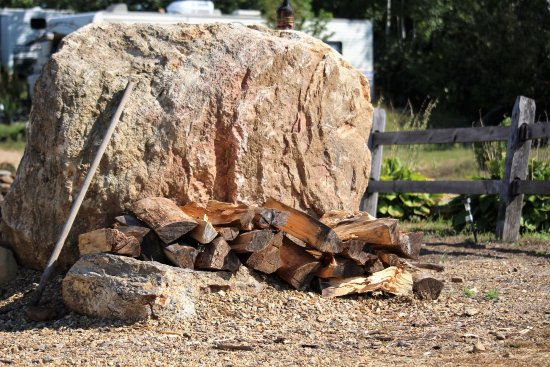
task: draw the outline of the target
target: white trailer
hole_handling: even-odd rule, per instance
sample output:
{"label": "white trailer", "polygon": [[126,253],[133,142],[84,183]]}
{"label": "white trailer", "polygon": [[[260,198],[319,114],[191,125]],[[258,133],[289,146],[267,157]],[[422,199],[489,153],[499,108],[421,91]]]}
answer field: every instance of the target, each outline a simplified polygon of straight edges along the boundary
{"label": "white trailer", "polygon": [[[216,9],[211,1],[176,1],[167,7],[167,13],[153,12],[142,12],[128,11],[125,4],[116,4],[103,11],[84,13],[60,15],[47,20],[46,32],[35,38],[35,48],[41,50],[41,54],[36,56],[33,70],[28,79],[32,88],[43,66],[51,54],[56,51],[59,41],[65,36],[88,24],[102,22],[131,24],[136,23],[166,24],[187,23],[193,24],[208,23],[239,23],[245,25],[266,25],[266,21],[261,16],[260,11],[252,10],[238,10],[230,15],[224,15]],[[362,71],[369,80],[371,87],[373,83],[373,42],[372,23],[368,20],[333,19],[327,25],[327,34],[332,35],[326,42],[338,51],[355,67]],[[3,53],[4,45],[0,44]]]}

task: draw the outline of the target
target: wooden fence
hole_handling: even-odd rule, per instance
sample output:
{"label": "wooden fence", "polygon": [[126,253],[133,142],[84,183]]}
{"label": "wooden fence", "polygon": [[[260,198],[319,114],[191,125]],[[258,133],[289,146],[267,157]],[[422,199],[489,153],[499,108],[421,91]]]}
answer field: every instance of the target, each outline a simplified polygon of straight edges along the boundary
{"label": "wooden fence", "polygon": [[[500,205],[498,215],[496,232],[498,237],[506,242],[514,242],[518,240],[523,199],[524,194],[550,195],[550,181],[535,181],[527,180],[529,155],[532,140],[542,138],[550,137],[550,123],[535,123],[535,102],[528,98],[519,96],[516,101],[512,114],[511,126],[482,127],[447,129],[431,129],[419,131],[385,132],[385,110],[375,109],[374,113],[372,133],[368,144],[372,154],[371,173],[367,190],[361,203],[361,209],[374,214],[377,208],[378,193],[404,193],[408,192],[421,193],[482,194],[500,195]],[[485,142],[492,141],[508,141],[503,180],[463,181],[380,181],[383,149],[383,145],[443,144]]]}

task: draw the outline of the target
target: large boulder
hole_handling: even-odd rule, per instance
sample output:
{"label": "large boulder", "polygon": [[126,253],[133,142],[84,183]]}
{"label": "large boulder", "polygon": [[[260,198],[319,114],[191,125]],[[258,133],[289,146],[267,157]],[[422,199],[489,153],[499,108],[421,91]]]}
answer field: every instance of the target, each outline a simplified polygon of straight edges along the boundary
{"label": "large boulder", "polygon": [[153,316],[168,319],[180,319],[195,316],[195,301],[201,293],[229,289],[243,289],[249,291],[260,291],[263,287],[251,274],[249,270],[243,267],[236,275],[226,272],[204,272],[178,268],[151,261],[142,261],[127,257],[108,254],[92,254],[80,258],[71,268],[63,280],[62,287],[63,300],[70,309],[78,313],[93,317],[130,320],[142,320]]}
{"label": "large boulder", "polygon": [[211,199],[260,205],[269,196],[319,216],[329,209],[357,209],[370,172],[370,154],[367,147],[372,115],[367,79],[324,43],[300,32],[276,31],[233,24],[188,25],[184,24],[167,26],[98,24],[87,26],[65,38],[60,49],[45,67],[35,89],[26,149],[11,191],[6,196],[2,214],[2,232],[24,265],[35,268],[44,266],[75,198],[129,77],[137,83],[90,188],[60,259],[60,265],[69,266],[77,260],[75,241],[78,234],[111,224],[114,217],[127,210],[129,203],[148,196],[165,196],[182,203],[190,201],[205,202]]}

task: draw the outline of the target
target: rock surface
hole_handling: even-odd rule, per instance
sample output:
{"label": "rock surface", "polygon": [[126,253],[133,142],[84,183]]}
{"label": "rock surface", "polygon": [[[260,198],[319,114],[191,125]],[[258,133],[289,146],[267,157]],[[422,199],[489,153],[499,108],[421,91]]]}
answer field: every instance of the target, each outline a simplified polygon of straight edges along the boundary
{"label": "rock surface", "polygon": [[5,284],[13,279],[17,274],[17,263],[15,259],[11,250],[5,248],[0,246],[0,285]]}
{"label": "rock surface", "polygon": [[40,268],[44,266],[108,124],[130,75],[137,83],[90,188],[59,262],[65,268],[78,260],[75,242],[77,234],[110,225],[114,217],[128,210],[129,203],[150,196],[168,197],[180,204],[190,201],[205,202],[212,199],[258,205],[270,196],[294,207],[306,210],[319,216],[329,209],[357,209],[370,172],[370,154],[367,147],[372,115],[367,79],[324,43],[299,32],[275,31],[232,24],[152,26],[95,24],[85,27],[65,38],[60,50],[45,67],[36,85],[25,153],[12,189],[4,200],[2,233],[26,266]]}
{"label": "rock surface", "polygon": [[155,262],[145,262],[131,258],[108,254],[94,254],[85,256],[75,263],[64,278],[62,285],[63,302],[72,310],[83,315],[110,319],[133,320],[147,319],[151,316],[169,319],[181,319],[195,315],[195,300],[201,293],[231,289],[261,290],[263,286],[246,270],[235,275],[225,272],[202,272],[168,266]]}

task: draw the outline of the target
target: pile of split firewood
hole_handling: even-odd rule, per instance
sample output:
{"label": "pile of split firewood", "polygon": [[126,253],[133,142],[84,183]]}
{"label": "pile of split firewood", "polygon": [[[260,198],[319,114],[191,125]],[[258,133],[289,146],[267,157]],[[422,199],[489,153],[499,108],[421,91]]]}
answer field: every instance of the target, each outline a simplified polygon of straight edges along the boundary
{"label": "pile of split firewood", "polygon": [[304,290],[312,286],[320,290],[323,296],[332,297],[380,290],[398,295],[410,294],[413,289],[413,279],[416,290],[424,298],[437,298],[442,287],[442,283],[417,271],[426,265],[404,259],[416,259],[419,255],[423,234],[419,232],[413,233],[401,233],[398,229],[398,221],[394,219],[377,219],[364,212],[330,211],[319,220],[270,198],[261,208],[212,201],[205,205],[189,203],[181,208],[167,198],[151,197],[134,202],[131,209],[134,215],[123,215],[116,218],[113,229],[99,229],[79,236],[79,249],[81,255],[100,252],[106,252],[162,262],[184,268],[235,272],[241,264],[265,274],[276,274],[296,289]]}

